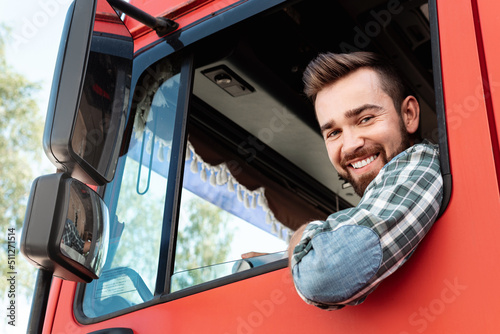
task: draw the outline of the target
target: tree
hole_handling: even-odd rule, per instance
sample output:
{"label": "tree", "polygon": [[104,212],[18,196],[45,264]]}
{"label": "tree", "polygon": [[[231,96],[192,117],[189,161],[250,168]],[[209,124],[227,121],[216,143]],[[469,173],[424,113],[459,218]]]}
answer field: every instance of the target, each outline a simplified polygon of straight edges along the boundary
{"label": "tree", "polygon": [[[40,165],[41,141],[43,130],[43,124],[34,95],[39,89],[39,85],[28,81],[25,77],[15,72],[7,63],[5,55],[5,43],[8,38],[9,30],[4,26],[0,25],[0,176],[0,214],[1,246],[4,251],[0,252],[0,272],[7,273],[7,231],[10,227],[15,233],[16,242],[20,241],[22,223],[25,215],[26,205],[31,183],[34,178],[34,167]],[[33,285],[32,272],[26,262],[20,261],[18,250],[16,250],[16,271],[18,275],[16,281],[18,288],[31,289]],[[0,293],[4,296],[9,284],[6,280],[0,280]]]}
{"label": "tree", "polygon": [[[139,164],[132,159],[128,158],[121,182],[121,188],[116,212],[118,221],[125,223],[125,228],[120,238],[117,250],[111,267],[119,267],[126,266],[134,269],[152,290],[156,279],[165,196],[166,179],[152,171],[149,190],[144,195],[139,195],[136,190],[138,179]],[[184,200],[184,192],[181,207],[181,219],[177,239],[175,263],[175,272],[187,270],[185,274],[174,280],[172,289],[177,290],[216,278],[216,268],[210,271],[196,270],[199,268],[221,263],[227,260],[227,256],[230,251],[234,231],[228,227],[229,214],[221,209],[197,197]],[[143,191],[149,181],[143,165],[143,170],[140,180],[140,187]]]}
{"label": "tree", "polygon": [[[164,203],[166,181],[160,176],[153,172],[152,179],[153,184],[145,194],[139,195],[136,190],[138,180],[139,163],[128,157],[122,179],[116,213],[117,217],[111,217],[124,224],[124,229],[119,241],[117,250],[111,267],[119,267],[126,266],[136,270],[150,288],[154,289],[157,271]],[[144,186],[148,182],[147,173],[143,172],[140,179],[140,184]],[[148,169],[143,166],[143,170]]]}
{"label": "tree", "polygon": [[227,261],[234,235],[234,231],[229,226],[230,217],[228,213],[206,201],[198,197],[194,197],[183,203],[180,210],[187,215],[187,220],[180,223],[177,240],[175,263],[175,272],[182,272],[175,277],[172,283],[172,290],[175,291],[215,279],[224,275],[224,267],[223,262]]}

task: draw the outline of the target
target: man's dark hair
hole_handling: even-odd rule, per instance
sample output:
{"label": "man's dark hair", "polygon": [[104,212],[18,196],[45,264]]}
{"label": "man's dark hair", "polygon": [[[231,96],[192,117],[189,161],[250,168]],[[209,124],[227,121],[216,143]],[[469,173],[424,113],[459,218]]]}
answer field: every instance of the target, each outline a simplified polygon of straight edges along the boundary
{"label": "man's dark hair", "polygon": [[304,72],[303,79],[305,85],[304,91],[308,98],[314,103],[317,95],[321,90],[358,69],[366,67],[378,72],[382,90],[392,98],[396,110],[400,113],[402,102],[410,93],[402,78],[395,67],[385,58],[377,54],[369,52],[355,52],[346,54],[324,53],[320,54],[313,60],[310,63]]}

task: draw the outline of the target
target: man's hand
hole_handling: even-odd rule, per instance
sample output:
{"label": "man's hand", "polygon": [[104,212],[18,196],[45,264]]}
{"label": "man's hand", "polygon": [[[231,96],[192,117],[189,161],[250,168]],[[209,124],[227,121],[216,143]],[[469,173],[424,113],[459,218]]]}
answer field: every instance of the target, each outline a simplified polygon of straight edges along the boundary
{"label": "man's hand", "polygon": [[253,252],[248,252],[241,255],[242,260],[243,259],[246,259],[254,257],[261,256],[269,254],[270,253],[255,252],[251,251]]}
{"label": "man's hand", "polygon": [[308,224],[304,224],[295,231],[290,240],[290,242],[288,248],[288,253],[289,265],[290,269],[291,260],[293,253],[294,249],[300,241],[302,237],[303,233],[305,229]]}

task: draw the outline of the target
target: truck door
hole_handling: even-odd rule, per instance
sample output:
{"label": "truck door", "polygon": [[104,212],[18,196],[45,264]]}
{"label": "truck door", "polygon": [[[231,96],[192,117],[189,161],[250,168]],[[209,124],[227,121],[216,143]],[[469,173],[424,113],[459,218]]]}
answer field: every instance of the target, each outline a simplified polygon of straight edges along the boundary
{"label": "truck door", "polygon": [[[241,1],[225,6],[226,2],[210,2],[210,14],[184,25],[174,34],[161,38],[143,28],[137,28],[127,138],[113,181],[100,190],[110,210],[110,245],[102,276],[88,284],[54,280],[50,306],[54,314],[45,332],[91,333],[114,329],[116,333],[141,332],[271,333],[312,331],[326,334],[332,331],[388,333],[457,332],[477,326],[487,331],[495,328],[492,303],[482,303],[489,290],[495,296],[498,271],[492,269],[492,257],[480,255],[497,253],[498,189],[492,148],[495,109],[487,110],[485,101],[477,95],[478,113],[457,119],[455,103],[468,103],[462,97],[484,90],[484,73],[488,74],[490,90],[493,86],[495,62],[486,51],[487,72],[482,71],[474,16],[493,8],[479,1],[475,8],[467,0],[451,4],[429,1],[383,2],[309,1]],[[306,220],[323,219],[331,213],[355,205],[359,200],[347,183],[339,180],[325,153],[312,106],[303,96],[301,77],[304,67],[319,51],[343,51],[372,50],[389,56],[404,73],[422,107],[422,135],[440,145],[448,205],[440,220],[406,265],[380,285],[363,304],[331,313],[306,305],[295,292],[287,267],[287,260],[282,255],[292,232]],[[494,49],[492,19],[486,14],[482,25],[484,50]],[[462,133],[469,126],[477,136],[481,147],[469,147],[470,139]],[[477,158],[487,166],[477,178],[470,179]],[[481,208],[479,215],[489,229],[473,228],[477,220],[472,208]],[[250,250],[267,254],[244,260],[239,255]],[[205,2],[185,16],[206,11]],[[159,13],[169,12],[164,7],[150,5]],[[465,34],[460,37],[453,33],[458,29]],[[455,179],[451,190],[451,170]],[[485,316],[479,318],[476,306]],[[187,16],[171,17],[182,21]],[[479,276],[486,284],[477,284]]]}

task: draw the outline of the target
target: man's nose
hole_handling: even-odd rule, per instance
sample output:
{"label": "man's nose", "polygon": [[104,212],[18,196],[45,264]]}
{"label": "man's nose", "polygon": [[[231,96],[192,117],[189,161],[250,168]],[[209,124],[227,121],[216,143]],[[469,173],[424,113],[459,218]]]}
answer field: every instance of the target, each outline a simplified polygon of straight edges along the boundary
{"label": "man's nose", "polygon": [[350,130],[344,130],[342,134],[342,153],[345,154],[351,154],[364,145],[364,139],[362,135],[359,131],[348,129]]}

